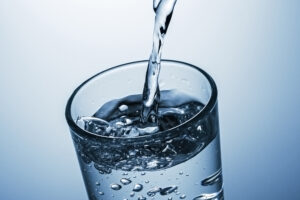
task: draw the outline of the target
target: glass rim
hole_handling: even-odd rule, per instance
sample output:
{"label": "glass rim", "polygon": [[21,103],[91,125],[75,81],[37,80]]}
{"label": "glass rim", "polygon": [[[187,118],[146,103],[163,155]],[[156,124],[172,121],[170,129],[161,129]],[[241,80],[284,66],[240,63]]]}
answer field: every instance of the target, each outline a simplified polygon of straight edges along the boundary
{"label": "glass rim", "polygon": [[201,118],[205,116],[212,111],[215,106],[217,102],[217,88],[215,83],[211,76],[206,72],[202,69],[194,65],[182,61],[163,59],[160,61],[163,63],[171,63],[176,64],[185,65],[194,69],[195,69],[205,76],[209,83],[212,91],[210,97],[208,101],[201,110],[192,117],[186,121],[178,125],[166,130],[162,131],[149,135],[140,136],[131,138],[123,137],[115,137],[99,135],[91,132],[86,131],[80,128],[75,122],[72,117],[71,111],[71,107],[74,99],[79,90],[95,78],[101,75],[114,70],[131,65],[143,63],[147,63],[149,60],[143,60],[130,62],[122,64],[109,68],[98,73],[89,78],[80,84],[73,92],[69,98],[65,110],[65,117],[70,129],[75,133],[83,136],[87,136],[92,137],[97,139],[120,140],[124,141],[128,140],[132,141],[141,140],[152,139],[158,136],[162,136],[191,122],[196,118]]}

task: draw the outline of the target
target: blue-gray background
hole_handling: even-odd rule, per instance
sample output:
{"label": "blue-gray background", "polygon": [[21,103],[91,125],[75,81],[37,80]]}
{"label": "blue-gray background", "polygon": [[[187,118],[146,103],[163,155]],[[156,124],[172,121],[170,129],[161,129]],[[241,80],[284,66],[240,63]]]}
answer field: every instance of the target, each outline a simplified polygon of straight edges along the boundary
{"label": "blue-gray background", "polygon": [[[22,199],[37,200],[83,200],[87,199],[75,153],[64,117],[64,107],[69,96],[76,86],[90,76],[106,68],[129,61],[148,58],[151,48],[152,31],[154,15],[151,0],[42,0],[0,0],[0,200],[18,200]],[[300,77],[300,53],[300,0],[179,0],[174,14],[165,45],[163,57],[181,60],[200,66],[213,76],[218,84],[224,179],[226,200],[280,199],[300,199],[299,186],[300,150],[299,145],[300,135]]]}

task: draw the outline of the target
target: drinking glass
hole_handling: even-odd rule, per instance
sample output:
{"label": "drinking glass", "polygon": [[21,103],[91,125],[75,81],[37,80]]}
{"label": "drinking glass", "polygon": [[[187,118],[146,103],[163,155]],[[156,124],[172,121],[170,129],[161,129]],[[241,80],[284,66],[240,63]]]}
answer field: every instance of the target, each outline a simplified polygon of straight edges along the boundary
{"label": "drinking glass", "polygon": [[115,99],[119,99],[129,95],[142,93],[148,61],[144,60],[123,64],[109,69],[99,73],[85,81],[73,92],[66,106],[66,117],[77,154],[83,178],[88,195],[91,200],[155,199],[159,200],[164,199],[189,199],[197,200],[212,199],[216,200],[223,199],[223,187],[218,116],[217,95],[217,89],[213,80],[205,71],[191,64],[172,60],[162,60],[159,80],[160,90],[174,90],[182,92],[196,99],[205,106],[191,118],[184,122],[168,130],[148,135],[128,138],[107,136],[86,131],[76,123],[81,116],[92,116],[105,103]]}

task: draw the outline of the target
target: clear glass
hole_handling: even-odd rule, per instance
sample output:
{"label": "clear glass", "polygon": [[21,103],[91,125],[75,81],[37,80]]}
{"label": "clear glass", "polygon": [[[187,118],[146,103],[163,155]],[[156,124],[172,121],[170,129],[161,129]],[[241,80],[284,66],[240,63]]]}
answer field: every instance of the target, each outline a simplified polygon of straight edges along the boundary
{"label": "clear glass", "polygon": [[[117,66],[95,75],[80,85],[71,96],[66,107],[66,118],[69,125],[82,173],[87,192],[90,200],[155,199],[159,200],[164,199],[190,199],[197,200],[212,199],[216,200],[223,199],[223,185],[221,163],[217,99],[217,88],[212,78],[205,72],[199,68],[187,63],[163,59],[160,77],[160,90],[167,90],[176,89],[196,98],[200,102],[204,104],[204,108],[189,120],[171,129],[150,135],[133,138],[116,138],[102,136],[85,131],[76,125],[77,118],[83,116],[91,116],[106,102],[133,94],[140,94],[143,88],[146,69],[148,61],[138,61]],[[180,158],[180,162],[176,162],[166,166],[140,170],[139,168],[129,169],[118,167],[119,162],[127,162],[126,158],[135,159],[146,159],[148,155],[163,156],[162,152],[169,146],[173,146],[176,151],[173,157]],[[143,163],[150,166],[154,163]],[[132,155],[133,151],[138,153]]]}

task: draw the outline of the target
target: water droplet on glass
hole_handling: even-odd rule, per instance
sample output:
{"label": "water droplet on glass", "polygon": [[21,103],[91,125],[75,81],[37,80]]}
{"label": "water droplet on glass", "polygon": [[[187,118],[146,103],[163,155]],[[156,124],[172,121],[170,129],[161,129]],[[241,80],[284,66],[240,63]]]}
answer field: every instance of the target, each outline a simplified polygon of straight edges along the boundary
{"label": "water droplet on glass", "polygon": [[115,190],[119,190],[123,187],[121,185],[117,184],[111,184],[111,189]]}
{"label": "water droplet on glass", "polygon": [[169,186],[171,187],[167,187],[160,190],[160,194],[163,195],[167,195],[175,191],[178,187],[176,186]]}
{"label": "water droplet on glass", "polygon": [[149,180],[145,180],[145,183],[149,183]]}
{"label": "water droplet on glass", "polygon": [[132,192],[130,193],[130,197],[132,197],[136,194],[133,192]]}
{"label": "water droplet on glass", "polygon": [[131,183],[132,181],[130,179],[126,178],[122,178],[120,181],[122,184],[127,185]]}
{"label": "water droplet on glass", "polygon": [[184,194],[180,196],[180,199],[185,199],[186,198],[186,194],[185,196]]}
{"label": "water droplet on glass", "polygon": [[218,170],[213,174],[207,178],[202,181],[201,183],[203,186],[207,186],[212,185],[218,182],[222,181],[222,170],[221,168]]}
{"label": "water droplet on glass", "polygon": [[101,191],[97,193],[100,195],[104,195],[104,192]]}
{"label": "water droplet on glass", "polygon": [[222,200],[224,199],[223,194],[223,189],[220,190],[220,191],[213,193],[202,194],[199,196],[194,198],[193,200]]}
{"label": "water droplet on glass", "polygon": [[138,192],[142,190],[143,189],[143,185],[139,184],[135,184],[134,189],[133,187],[133,191]]}
{"label": "water droplet on glass", "polygon": [[99,186],[100,184],[101,183],[97,181],[96,183],[95,181],[95,185]]}
{"label": "water droplet on glass", "polygon": [[139,196],[138,199],[139,200],[146,200],[147,198],[143,196]]}
{"label": "water droplet on glass", "polygon": [[145,172],[141,172],[141,175],[145,175],[146,173]]}
{"label": "water droplet on glass", "polygon": [[182,175],[183,173],[183,171],[181,171],[180,170],[179,175]]}
{"label": "water droplet on glass", "polygon": [[147,192],[147,195],[151,197],[155,196],[156,194],[156,193],[160,192],[161,188],[157,187],[155,187],[153,188]]}

